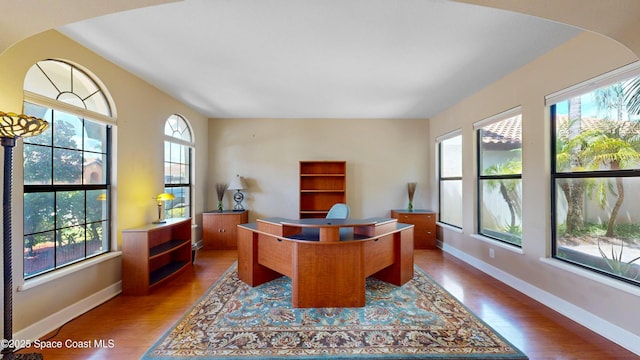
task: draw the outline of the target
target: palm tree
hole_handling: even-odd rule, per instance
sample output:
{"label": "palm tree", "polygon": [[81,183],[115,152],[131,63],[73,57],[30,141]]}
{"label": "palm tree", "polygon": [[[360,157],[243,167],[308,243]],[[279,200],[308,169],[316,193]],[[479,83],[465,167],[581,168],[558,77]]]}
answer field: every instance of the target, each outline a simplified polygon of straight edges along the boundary
{"label": "palm tree", "polygon": [[[625,115],[633,113],[629,107],[640,106],[640,102],[634,105],[634,101],[640,101],[640,78],[637,77],[629,81],[615,84],[595,91],[596,102],[600,112],[604,115],[597,130],[589,131],[581,135],[586,141],[583,154],[593,169],[603,166],[613,170],[617,170],[626,168],[640,157],[640,125],[633,121],[626,121]],[[624,186],[621,178],[617,177],[615,181],[616,190],[610,188],[610,192],[617,197],[609,219],[606,236],[615,236],[613,227],[619,210],[624,200]],[[606,205],[606,193],[605,186],[601,185],[597,186],[599,201],[602,208]],[[618,121],[608,120],[614,113]],[[639,107],[636,111],[640,111]]]}
{"label": "palm tree", "polygon": [[618,120],[623,120],[626,112],[626,106],[624,98],[624,91],[622,83],[617,83],[607,87],[601,88],[594,91],[596,104],[600,113],[604,114],[603,118],[608,119],[614,110]]}
{"label": "palm tree", "polygon": [[624,100],[626,104],[627,109],[630,115],[640,115],[640,77],[636,77],[624,83],[623,88],[624,96]]}
{"label": "palm tree", "polygon": [[[502,179],[487,180],[487,186],[491,189],[498,188],[509,209],[510,215],[510,219],[509,232],[513,232],[518,228],[516,223],[517,217],[521,216],[521,210],[520,197],[517,191],[517,184],[513,181]],[[487,168],[482,172],[486,175],[498,175],[521,174],[522,170],[522,162],[520,158],[518,159],[512,159],[506,162],[495,164]],[[517,149],[517,151],[521,151],[521,149]]]}
{"label": "palm tree", "polygon": [[[640,160],[640,122],[624,121],[602,120],[602,124],[596,129],[586,131],[579,135],[578,140],[583,140],[586,146],[583,147],[582,156],[589,164],[591,169],[596,170],[602,166],[606,167],[612,170],[618,170],[628,168],[630,164],[633,164]],[[616,196],[616,200],[610,215],[605,236],[610,237],[614,237],[614,227],[617,215],[623,203],[625,195],[623,182],[621,177],[616,177],[615,182],[616,190],[610,190],[611,193]],[[603,186],[599,186],[599,195],[601,207],[606,203],[606,191]]]}
{"label": "palm tree", "polygon": [[[580,135],[582,131],[581,118],[581,98],[578,96],[573,98],[569,99],[569,117],[568,122],[558,124],[559,128],[557,132],[559,135],[556,142],[556,166],[559,171],[575,171],[583,168],[583,161],[581,157],[581,144],[573,140]],[[576,233],[584,228],[584,185],[582,179],[567,179],[559,184],[560,188],[563,192],[567,201],[566,232],[570,234]]]}

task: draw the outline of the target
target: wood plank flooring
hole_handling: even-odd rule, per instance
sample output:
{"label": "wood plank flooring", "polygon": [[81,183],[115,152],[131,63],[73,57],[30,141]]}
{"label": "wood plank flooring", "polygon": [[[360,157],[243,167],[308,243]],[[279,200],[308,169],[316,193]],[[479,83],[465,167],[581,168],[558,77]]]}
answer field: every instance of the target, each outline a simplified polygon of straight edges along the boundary
{"label": "wood plank flooring", "polygon": [[[639,359],[640,357],[611,342],[453,257],[438,250],[416,250],[415,263],[509,341],[528,355],[530,359],[579,359],[583,360],[626,359]],[[148,348],[189,309],[215,281],[237,258],[236,251],[206,251],[200,250],[192,269],[149,295],[140,297],[120,295],[63,326],[57,334],[53,332],[42,339],[53,336],[49,341],[76,341],[78,345],[87,340],[93,344],[94,340],[103,340],[108,346],[104,348],[70,348],[38,350],[31,348],[21,352],[42,352],[46,360],[63,359],[139,359]]]}

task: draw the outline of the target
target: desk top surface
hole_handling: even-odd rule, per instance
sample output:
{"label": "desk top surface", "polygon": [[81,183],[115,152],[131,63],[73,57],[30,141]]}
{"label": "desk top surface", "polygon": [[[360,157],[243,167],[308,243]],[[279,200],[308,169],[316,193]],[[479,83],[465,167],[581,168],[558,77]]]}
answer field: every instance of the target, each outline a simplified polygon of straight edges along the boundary
{"label": "desk top surface", "polygon": [[[340,241],[359,240],[368,239],[372,237],[356,234],[352,228],[359,226],[372,226],[384,224],[391,222],[397,223],[396,230],[401,230],[408,227],[413,227],[413,225],[401,223],[398,224],[396,219],[383,217],[378,217],[363,219],[349,219],[346,221],[343,219],[301,219],[295,220],[278,217],[270,217],[272,218],[258,219],[257,221],[279,224],[302,228],[300,233],[287,236],[286,238],[293,240],[318,241],[319,237],[319,228],[324,227],[321,222],[333,222],[327,227],[341,227],[340,232]],[[257,222],[238,225],[251,230],[258,230]],[[306,224],[306,226],[299,224]]]}
{"label": "desk top surface", "polygon": [[396,222],[398,219],[383,217],[375,217],[363,219],[334,219],[318,218],[296,219],[291,219],[279,217],[268,217],[270,218],[257,219],[257,222],[265,222],[297,227],[353,227],[362,226],[381,225],[390,222]]}
{"label": "desk top surface", "polygon": [[391,211],[393,212],[411,214],[435,214],[435,211],[424,209],[414,209],[410,210],[406,209],[392,209]]}
{"label": "desk top surface", "polygon": [[[296,219],[286,219],[278,218],[275,222],[286,226],[303,227],[346,227],[369,226],[378,224],[380,219],[336,219],[318,218]],[[266,219],[263,221],[274,222],[272,219]],[[383,219],[388,221],[392,221],[392,219]]]}

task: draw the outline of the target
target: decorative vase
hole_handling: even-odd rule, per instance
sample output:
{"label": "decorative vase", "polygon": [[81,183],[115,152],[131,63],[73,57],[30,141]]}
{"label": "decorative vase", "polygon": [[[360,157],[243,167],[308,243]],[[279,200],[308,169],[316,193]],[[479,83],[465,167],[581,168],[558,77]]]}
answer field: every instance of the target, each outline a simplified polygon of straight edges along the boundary
{"label": "decorative vase", "polygon": [[409,182],[408,185],[407,190],[408,188],[408,196],[409,200],[408,207],[408,211],[413,211],[413,200],[417,184],[416,182]]}
{"label": "decorative vase", "polygon": [[222,212],[223,210],[223,200],[225,192],[228,188],[228,184],[224,183],[217,183],[216,186],[216,192],[218,201],[217,206],[218,212]]}

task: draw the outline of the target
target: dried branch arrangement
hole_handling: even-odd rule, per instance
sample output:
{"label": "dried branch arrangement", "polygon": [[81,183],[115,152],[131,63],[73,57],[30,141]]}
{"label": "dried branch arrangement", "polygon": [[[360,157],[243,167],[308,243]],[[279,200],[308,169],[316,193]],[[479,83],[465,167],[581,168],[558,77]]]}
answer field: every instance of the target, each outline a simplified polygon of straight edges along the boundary
{"label": "dried branch arrangement", "polygon": [[413,200],[417,184],[416,182],[411,182],[409,183],[408,184],[408,197],[409,199],[408,210],[413,210]]}
{"label": "dried branch arrangement", "polygon": [[222,212],[223,208],[223,201],[224,195],[228,187],[228,184],[224,183],[217,183],[216,186],[216,190],[218,202],[218,211]]}

